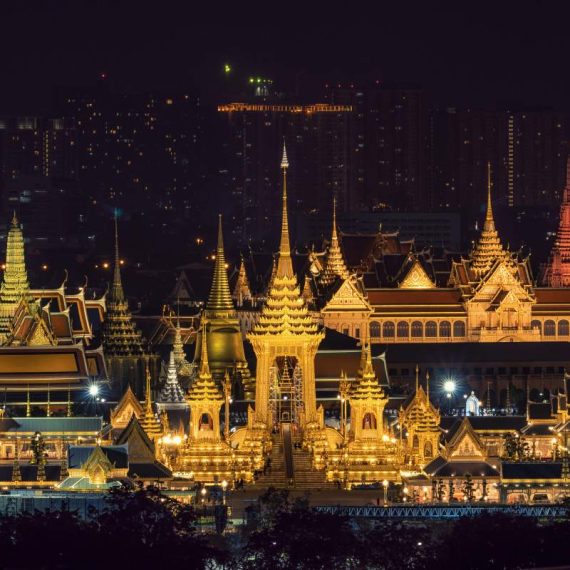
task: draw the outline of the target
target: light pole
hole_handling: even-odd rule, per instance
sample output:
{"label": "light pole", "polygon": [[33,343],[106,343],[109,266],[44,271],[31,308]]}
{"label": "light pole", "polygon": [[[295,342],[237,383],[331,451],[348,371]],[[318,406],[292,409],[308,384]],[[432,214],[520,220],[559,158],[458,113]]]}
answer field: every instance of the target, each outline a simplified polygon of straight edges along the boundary
{"label": "light pole", "polygon": [[383,485],[384,497],[384,506],[386,507],[388,503],[388,495],[387,497],[389,483],[388,480],[383,480],[382,485]]}
{"label": "light pole", "polygon": [[225,480],[223,480],[221,484],[222,488],[222,503],[225,507],[226,503],[226,491],[228,486],[228,482]]}
{"label": "light pole", "polygon": [[224,406],[225,404],[224,413],[225,417],[224,428],[224,439],[229,443],[230,433],[230,410],[231,388],[231,380],[228,372],[226,371],[225,377],[223,381],[223,389],[225,401]]}
{"label": "light pole", "polygon": [[451,406],[452,396],[454,393],[456,389],[456,383],[453,379],[449,379],[444,382],[443,387],[444,391],[445,391],[448,402],[448,413],[451,413]]}
{"label": "light pole", "polygon": [[345,372],[341,372],[341,379],[339,383],[339,397],[341,404],[341,433],[343,437],[346,437],[347,411],[347,402],[350,389],[350,382]]}

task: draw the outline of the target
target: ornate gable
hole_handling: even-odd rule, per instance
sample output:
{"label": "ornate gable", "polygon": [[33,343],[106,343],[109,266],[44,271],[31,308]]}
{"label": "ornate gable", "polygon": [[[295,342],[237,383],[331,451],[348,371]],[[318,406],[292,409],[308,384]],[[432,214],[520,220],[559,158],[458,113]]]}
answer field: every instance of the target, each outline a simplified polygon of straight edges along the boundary
{"label": "ornate gable", "polygon": [[446,446],[447,450],[448,459],[462,460],[485,459],[486,455],[485,449],[481,443],[471,424],[467,418],[465,418],[458,430]]}
{"label": "ornate gable", "polygon": [[430,278],[418,259],[415,259],[406,275],[399,285],[399,288],[419,289],[434,288],[435,284]]}
{"label": "ornate gable", "polygon": [[345,279],[333,295],[323,310],[324,312],[341,311],[358,311],[371,312],[371,307],[364,295],[359,291],[353,278]]}
{"label": "ornate gable", "polygon": [[113,429],[117,428],[121,429],[126,428],[134,415],[138,420],[143,414],[143,408],[142,406],[129,385],[125,393],[115,408],[111,412],[111,422]]}

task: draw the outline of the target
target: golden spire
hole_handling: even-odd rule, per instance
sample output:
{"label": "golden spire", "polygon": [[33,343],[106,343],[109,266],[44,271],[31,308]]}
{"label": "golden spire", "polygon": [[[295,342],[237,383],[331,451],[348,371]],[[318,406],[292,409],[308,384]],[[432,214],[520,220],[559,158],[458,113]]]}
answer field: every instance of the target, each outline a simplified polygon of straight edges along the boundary
{"label": "golden spire", "polygon": [[371,346],[370,342],[364,340],[362,344],[361,361],[360,369],[358,369],[355,387],[350,399],[365,399],[369,398],[378,399],[386,399],[384,392],[377,379],[372,363]]}
{"label": "golden spire", "polygon": [[492,186],[491,167],[489,162],[487,173],[487,208],[485,220],[482,232],[471,254],[471,262],[470,266],[476,277],[480,277],[490,270],[494,262],[499,259],[508,260],[509,255],[502,247],[495,224],[492,207]]}
{"label": "golden spire", "polygon": [[212,286],[206,308],[208,314],[213,315],[218,312],[226,313],[235,311],[231,296],[227,274],[223,241],[222,220],[222,214],[219,215],[217,248],[216,252],[214,272]]}
{"label": "golden spire", "polygon": [[26,409],[26,417],[31,417],[31,404],[30,391],[29,384],[27,390]]}
{"label": "golden spire", "polygon": [[320,335],[318,326],[311,317],[294,274],[290,252],[287,213],[286,173],[288,164],[285,148],[282,162],[283,176],[283,216],[279,257],[276,274],[270,286],[267,300],[249,338],[270,334]]}
{"label": "golden spire", "polygon": [[14,212],[7,238],[6,247],[6,256],[5,267],[0,288],[0,333],[7,334],[10,330],[13,316],[22,298],[28,298],[30,288],[26,269],[24,239],[21,227],[15,213]]}
{"label": "golden spire", "polygon": [[415,392],[417,393],[419,389],[419,366],[420,365],[416,364],[415,371]]}
{"label": "golden spire", "polygon": [[217,401],[223,399],[223,396],[214,380],[210,371],[208,359],[208,352],[206,338],[206,321],[203,319],[202,330],[202,340],[200,366],[198,377],[192,384],[188,393],[187,399],[190,401],[207,400]]}
{"label": "golden spire", "polygon": [[250,286],[245,265],[245,261],[243,255],[240,255],[240,266],[237,280],[236,281],[233,293],[233,298],[238,306],[242,306],[244,301],[252,301],[252,295]]}
{"label": "golden spire", "polygon": [[279,259],[277,267],[277,276],[282,277],[294,277],[290,248],[289,226],[288,222],[287,199],[287,171],[289,164],[287,156],[285,143],[283,149],[283,154],[281,163],[281,167],[283,174],[282,209],[282,220],[281,235],[279,253]]}
{"label": "golden spire", "polygon": [[118,215],[116,209],[114,219],[115,241],[114,268],[113,281],[107,305],[107,311],[102,330],[102,338],[104,350],[107,357],[124,357],[129,356],[136,357],[145,355],[146,351],[143,345],[143,339],[140,332],[134,324],[123,289],[121,276],[118,234]]}
{"label": "golden spire", "polygon": [[114,271],[113,282],[111,292],[112,299],[116,302],[123,302],[125,298],[121,277],[119,248],[118,225],[118,214],[117,209],[115,209],[114,216],[114,229],[115,235],[114,250],[115,248],[114,257]]}
{"label": "golden spire", "polygon": [[51,393],[50,388],[48,385],[47,394],[47,403],[46,416],[49,417],[51,416]]}
{"label": "golden spire", "polygon": [[430,376],[429,371],[426,371],[426,393],[428,404],[429,402],[429,384]]}
{"label": "golden spire", "polygon": [[338,238],[336,215],[336,197],[333,197],[333,211],[332,232],[331,241],[327,256],[326,267],[320,279],[322,284],[326,286],[335,282],[338,276],[339,277],[344,280],[349,277],[349,272],[347,268],[343,257]]}
{"label": "golden spire", "polygon": [[143,408],[143,412],[140,419],[140,423],[148,436],[152,438],[162,434],[162,427],[159,419],[154,415],[152,404],[151,380],[150,368],[147,361],[146,367],[145,390],[145,400]]}

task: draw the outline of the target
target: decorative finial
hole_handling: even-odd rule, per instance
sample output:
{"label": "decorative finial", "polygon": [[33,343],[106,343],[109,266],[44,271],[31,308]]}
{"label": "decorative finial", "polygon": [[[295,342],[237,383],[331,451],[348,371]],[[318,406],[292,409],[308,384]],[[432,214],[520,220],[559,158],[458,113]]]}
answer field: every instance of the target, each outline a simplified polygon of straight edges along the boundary
{"label": "decorative finial", "polygon": [[14,211],[13,209],[13,216],[11,222],[12,227],[18,227],[19,225],[19,224],[15,209]]}
{"label": "decorative finial", "polygon": [[[487,209],[486,214],[485,225],[486,229],[490,229],[494,229],[494,219],[492,207],[492,177],[491,164],[489,161],[487,164]],[[487,224],[492,224],[492,228],[491,227]]]}
{"label": "decorative finial", "polygon": [[429,371],[426,371],[426,390],[427,400],[429,404],[429,384],[430,376]]}
{"label": "decorative finial", "polygon": [[419,366],[417,363],[415,368],[416,378],[416,384],[415,389],[417,395],[419,388]]}
{"label": "decorative finial", "polygon": [[287,169],[289,165],[286,152],[286,148],[284,144],[283,156],[281,166],[283,173],[282,209],[282,221],[278,268],[276,273],[281,277],[290,277],[294,276],[293,267],[291,259],[287,204]]}
{"label": "decorative finial", "polygon": [[31,406],[30,389],[28,384],[27,391],[26,410],[26,417],[31,417]]}
{"label": "decorative finial", "polygon": [[210,372],[208,359],[207,340],[206,329],[207,331],[207,321],[205,317],[202,317],[202,338],[200,366],[199,376],[210,376]]}

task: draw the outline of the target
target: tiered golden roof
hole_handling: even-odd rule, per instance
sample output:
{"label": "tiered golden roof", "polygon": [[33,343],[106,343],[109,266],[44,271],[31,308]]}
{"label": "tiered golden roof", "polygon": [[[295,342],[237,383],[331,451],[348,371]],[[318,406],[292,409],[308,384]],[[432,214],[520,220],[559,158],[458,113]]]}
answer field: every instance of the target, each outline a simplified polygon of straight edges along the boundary
{"label": "tiered golden roof", "polygon": [[24,240],[21,228],[15,213],[14,213],[8,233],[7,242],[5,268],[2,281],[0,288],[0,334],[5,334],[9,332],[11,328],[12,319],[19,304],[22,299],[28,296],[30,288],[27,273],[25,259]]}
{"label": "tiered golden roof", "polygon": [[339,278],[343,280],[348,279],[349,273],[340,246],[338,237],[336,217],[336,198],[333,199],[333,217],[331,241],[328,252],[326,264],[324,271],[320,278],[321,283],[325,286],[331,285]]}
{"label": "tiered golden roof", "polygon": [[470,261],[470,267],[477,277],[486,274],[497,260],[511,261],[511,257],[509,253],[503,249],[498,233],[496,229],[493,215],[491,195],[491,173],[489,164],[488,171],[488,186],[487,207],[486,216],[482,232],[471,254]]}
{"label": "tiered golden roof", "polygon": [[167,370],[167,378],[165,384],[159,394],[158,399],[159,402],[167,404],[179,404],[185,402],[185,397],[178,380],[178,376],[177,367],[175,359],[174,350],[171,350],[169,357],[169,362]]}
{"label": "tiered golden roof", "polygon": [[416,365],[416,384],[414,396],[405,407],[400,410],[399,419],[401,425],[410,428],[416,433],[439,433],[440,413],[430,401],[429,392],[429,374],[426,374],[426,390],[419,384],[419,369]]}
{"label": "tiered golden roof", "polygon": [[155,414],[153,410],[151,388],[151,377],[149,369],[147,365],[146,372],[146,379],[145,400],[143,408],[143,412],[140,418],[140,423],[146,433],[151,439],[162,434],[163,430],[160,421]]}
{"label": "tiered golden roof", "polygon": [[133,321],[124,292],[121,279],[117,219],[115,215],[115,247],[114,276],[111,291],[107,305],[107,311],[103,326],[103,345],[106,356],[142,356],[146,354],[141,333],[136,327]]}
{"label": "tiered golden roof", "polygon": [[[217,384],[213,379],[209,366],[207,344],[206,342],[202,342],[201,347],[200,367],[198,376],[191,385],[187,397],[188,402],[197,401],[219,401],[223,400],[222,394]],[[202,338],[206,338],[206,323],[203,321],[202,330]]]}
{"label": "tiered golden roof", "polygon": [[281,165],[283,173],[282,223],[279,256],[276,272],[269,291],[268,297],[258,321],[249,336],[254,339],[256,336],[289,334],[300,335],[319,335],[318,327],[309,314],[307,307],[301,293],[293,268],[290,247],[287,205],[287,194],[286,175],[288,164],[285,148]]}
{"label": "tiered golden roof", "polygon": [[372,364],[371,347],[369,342],[364,341],[361,357],[361,363],[350,396],[350,400],[379,399],[388,399],[383,389],[380,385],[377,378]]}

